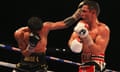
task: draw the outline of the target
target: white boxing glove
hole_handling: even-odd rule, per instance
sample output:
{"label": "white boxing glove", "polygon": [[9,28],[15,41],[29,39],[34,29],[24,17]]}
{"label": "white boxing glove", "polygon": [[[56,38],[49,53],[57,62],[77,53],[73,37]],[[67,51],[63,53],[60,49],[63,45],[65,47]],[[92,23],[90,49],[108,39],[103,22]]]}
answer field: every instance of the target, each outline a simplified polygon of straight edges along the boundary
{"label": "white boxing glove", "polygon": [[80,38],[84,39],[84,42],[88,44],[88,46],[93,44],[93,41],[90,35],[89,34],[88,29],[86,28],[84,23],[78,23],[76,27],[75,26],[74,30],[80,37]]}
{"label": "white boxing glove", "polygon": [[74,29],[75,32],[79,34],[78,35],[82,38],[85,38],[88,34],[88,32],[87,28],[86,28],[84,23],[78,23],[76,27]]}
{"label": "white boxing glove", "polygon": [[83,44],[79,42],[75,39],[74,39],[71,44],[70,47],[71,51],[75,53],[80,53],[82,51],[83,45]]}

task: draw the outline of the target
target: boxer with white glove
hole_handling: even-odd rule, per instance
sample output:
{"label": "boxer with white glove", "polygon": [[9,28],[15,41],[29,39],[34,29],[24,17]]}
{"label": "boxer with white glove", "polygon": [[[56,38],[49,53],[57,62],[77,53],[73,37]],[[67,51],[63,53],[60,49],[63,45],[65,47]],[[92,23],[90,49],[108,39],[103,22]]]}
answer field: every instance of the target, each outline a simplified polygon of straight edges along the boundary
{"label": "boxer with white glove", "polygon": [[74,29],[75,32],[78,33],[78,34],[83,41],[88,44],[88,46],[93,44],[93,41],[90,35],[89,34],[88,29],[86,28],[84,23],[78,23],[76,27]]}

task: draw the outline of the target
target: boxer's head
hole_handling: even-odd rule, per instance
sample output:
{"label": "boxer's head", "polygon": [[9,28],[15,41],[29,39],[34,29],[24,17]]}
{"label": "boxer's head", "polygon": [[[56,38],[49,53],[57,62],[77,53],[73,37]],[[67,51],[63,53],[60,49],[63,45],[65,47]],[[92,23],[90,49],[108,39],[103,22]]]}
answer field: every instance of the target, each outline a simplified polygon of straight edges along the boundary
{"label": "boxer's head", "polygon": [[31,30],[32,31],[37,31],[41,29],[43,25],[43,23],[41,19],[37,17],[31,17],[28,21],[27,27],[28,26]]}
{"label": "boxer's head", "polygon": [[100,7],[98,2],[94,0],[83,0],[83,1],[79,3],[78,8],[82,8],[83,5],[88,5],[90,11],[91,10],[96,10],[97,17],[99,15],[100,11]]}

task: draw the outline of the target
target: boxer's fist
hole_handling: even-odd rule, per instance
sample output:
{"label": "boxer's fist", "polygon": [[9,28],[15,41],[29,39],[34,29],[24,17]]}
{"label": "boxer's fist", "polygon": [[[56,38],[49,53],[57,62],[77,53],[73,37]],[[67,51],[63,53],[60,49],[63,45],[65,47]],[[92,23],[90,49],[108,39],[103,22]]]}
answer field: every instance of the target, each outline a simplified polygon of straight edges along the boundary
{"label": "boxer's fist", "polygon": [[78,35],[81,37],[79,38],[84,38],[88,35],[88,31],[86,27],[85,28],[85,24],[81,23],[79,23],[74,29],[75,32],[79,34]]}
{"label": "boxer's fist", "polygon": [[94,43],[90,35],[89,34],[88,30],[84,23],[78,23],[76,27],[74,29],[75,32],[78,33],[79,37],[82,38],[82,41],[89,46],[93,45]]}
{"label": "boxer's fist", "polygon": [[30,33],[29,40],[30,47],[35,47],[40,39],[40,36],[38,34]]}
{"label": "boxer's fist", "polygon": [[81,14],[80,16],[81,12],[81,9],[79,7],[72,16],[72,17],[76,19],[76,21],[81,18]]}
{"label": "boxer's fist", "polygon": [[82,51],[83,45],[84,44],[80,43],[77,39],[74,39],[71,43],[70,48],[72,52],[76,53],[80,53]]}

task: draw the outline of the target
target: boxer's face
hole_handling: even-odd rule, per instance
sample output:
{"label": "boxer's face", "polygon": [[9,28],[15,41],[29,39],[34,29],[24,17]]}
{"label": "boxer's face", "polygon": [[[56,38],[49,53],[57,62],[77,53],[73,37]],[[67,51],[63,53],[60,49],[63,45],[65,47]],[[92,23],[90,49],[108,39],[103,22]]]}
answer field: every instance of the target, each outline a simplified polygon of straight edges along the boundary
{"label": "boxer's face", "polygon": [[81,9],[81,16],[83,20],[89,20],[91,16],[91,11],[89,9],[88,5],[83,5]]}

